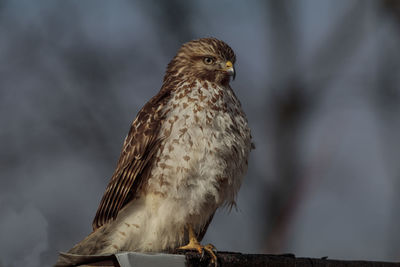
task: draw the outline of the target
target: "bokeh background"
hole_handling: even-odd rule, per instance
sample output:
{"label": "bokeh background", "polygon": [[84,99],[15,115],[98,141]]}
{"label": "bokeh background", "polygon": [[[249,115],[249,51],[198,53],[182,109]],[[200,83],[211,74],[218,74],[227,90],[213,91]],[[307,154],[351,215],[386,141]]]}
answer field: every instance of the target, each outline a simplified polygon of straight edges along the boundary
{"label": "bokeh background", "polygon": [[400,163],[400,0],[355,0],[197,1],[28,1],[0,1],[0,7],[0,266],[49,266],[55,262],[58,251],[66,251],[90,232],[92,218],[117,161],[123,140],[135,115],[145,102],[159,90],[166,66],[182,43],[200,37],[214,36],[227,42],[237,53],[237,78],[232,84],[247,114],[257,148],[252,152],[248,173],[238,197],[238,211],[220,211],[213,220],[204,241],[214,243],[218,249],[254,253],[294,253],[298,256],[400,261]]}

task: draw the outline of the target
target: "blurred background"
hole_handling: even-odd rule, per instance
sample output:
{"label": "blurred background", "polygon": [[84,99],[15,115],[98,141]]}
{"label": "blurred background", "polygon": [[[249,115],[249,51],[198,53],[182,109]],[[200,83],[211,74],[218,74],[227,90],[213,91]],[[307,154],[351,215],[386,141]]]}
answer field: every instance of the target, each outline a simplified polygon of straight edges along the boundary
{"label": "blurred background", "polygon": [[200,37],[214,36],[227,42],[237,53],[237,78],[232,84],[247,114],[257,149],[251,153],[249,170],[238,197],[238,211],[220,211],[215,217],[203,242],[213,242],[218,249],[251,253],[293,253],[298,256],[400,261],[400,194],[396,193],[400,188],[400,0],[368,0],[234,1],[230,0],[208,1],[10,1],[2,0],[0,7],[0,266],[50,266],[55,262],[58,251],[66,251],[91,232],[91,223],[104,190],[116,164],[124,138],[134,117],[147,100],[159,91],[166,66],[183,42]]}

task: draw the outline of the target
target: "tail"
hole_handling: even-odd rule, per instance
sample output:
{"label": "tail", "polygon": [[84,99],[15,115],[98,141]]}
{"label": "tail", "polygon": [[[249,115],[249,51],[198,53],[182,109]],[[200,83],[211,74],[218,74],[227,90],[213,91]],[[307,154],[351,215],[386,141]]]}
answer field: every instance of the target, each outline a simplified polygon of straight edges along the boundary
{"label": "tail", "polygon": [[81,255],[66,253],[60,252],[60,254],[57,263],[53,266],[56,267],[79,266],[96,262],[105,261],[112,261],[115,259],[113,255],[112,254],[108,255]]}
{"label": "tail", "polygon": [[61,252],[57,261],[55,265],[56,267],[67,266],[74,266],[90,262],[101,260],[106,256],[108,260],[110,258],[108,257],[116,252],[112,245],[110,241],[108,227],[104,226],[99,228],[73,247],[66,253]]}

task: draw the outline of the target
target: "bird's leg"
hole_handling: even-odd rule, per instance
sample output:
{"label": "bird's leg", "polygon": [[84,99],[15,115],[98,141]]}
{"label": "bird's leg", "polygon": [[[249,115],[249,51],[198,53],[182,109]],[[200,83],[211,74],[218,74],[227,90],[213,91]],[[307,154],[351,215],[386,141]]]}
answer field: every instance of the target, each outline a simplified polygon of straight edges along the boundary
{"label": "bird's leg", "polygon": [[203,249],[203,248],[199,242],[198,241],[195,234],[193,229],[191,225],[189,224],[188,226],[189,242],[187,245],[179,247],[179,249],[184,250],[196,250],[200,253],[202,253]]}
{"label": "bird's leg", "polygon": [[217,260],[217,258],[215,254],[215,248],[212,244],[204,245],[206,246],[201,245],[197,239],[191,224],[188,224],[189,243],[187,245],[179,247],[178,249],[181,250],[196,250],[200,253],[198,254],[203,254],[203,250],[204,251],[208,252],[211,257],[211,262],[216,264]]}

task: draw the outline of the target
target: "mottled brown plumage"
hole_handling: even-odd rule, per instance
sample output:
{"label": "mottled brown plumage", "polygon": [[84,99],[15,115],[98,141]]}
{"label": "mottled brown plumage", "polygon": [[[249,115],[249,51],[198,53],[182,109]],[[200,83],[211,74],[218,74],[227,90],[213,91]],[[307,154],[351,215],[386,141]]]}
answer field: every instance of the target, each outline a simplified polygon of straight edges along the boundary
{"label": "mottled brown plumage", "polygon": [[[128,133],[115,171],[106,189],[93,222],[93,232],[68,252],[76,254],[107,254],[122,251],[171,251],[191,240],[188,248],[202,248],[196,241],[202,239],[217,208],[224,205],[233,205],[247,167],[247,161],[251,146],[251,137],[244,112],[229,83],[234,74],[235,53],[227,44],[214,38],[202,38],[184,44],[168,65],[161,90],[139,112]],[[59,261],[60,265],[69,255],[64,255]]]}
{"label": "mottled brown plumage", "polygon": [[103,196],[92,225],[94,231],[98,228],[116,217],[120,209],[134,196],[136,191],[140,188],[141,183],[146,177],[146,169],[155,152],[159,147],[161,139],[157,137],[161,122],[164,117],[161,111],[162,107],[166,104],[170,96],[170,90],[165,86],[162,90],[147,103],[141,110],[134,121],[126,138],[123,147],[117,166]]}
{"label": "mottled brown plumage", "polygon": [[[235,64],[236,57],[233,51],[226,43],[214,38],[205,38],[192,41],[183,45],[174,58],[168,65],[162,88],[159,93],[150,100],[139,112],[132,124],[129,132],[125,140],[118,164],[103,196],[92,225],[95,230],[117,216],[118,212],[126,203],[126,201],[133,197],[140,186],[142,181],[146,179],[148,174],[145,170],[148,162],[152,157],[160,142],[157,138],[164,115],[162,109],[168,102],[171,95],[171,91],[175,91],[179,82],[197,79],[213,82],[224,85],[228,83],[230,78],[225,72],[206,69],[198,64],[206,56],[215,58],[217,56],[224,60],[228,60]],[[186,88],[190,89],[190,85]]]}

